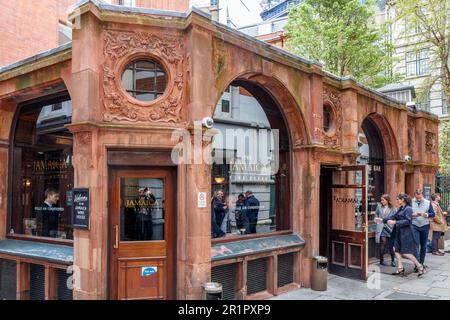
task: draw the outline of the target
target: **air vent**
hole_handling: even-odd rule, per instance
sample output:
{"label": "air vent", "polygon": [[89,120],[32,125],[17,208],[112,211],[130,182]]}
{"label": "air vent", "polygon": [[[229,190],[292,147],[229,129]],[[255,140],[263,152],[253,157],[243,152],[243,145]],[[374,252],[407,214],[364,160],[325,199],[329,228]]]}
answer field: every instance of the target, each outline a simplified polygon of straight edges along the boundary
{"label": "air vent", "polygon": [[0,300],[16,300],[16,263],[17,262],[3,259],[0,259]]}
{"label": "air vent", "polygon": [[294,275],[293,271],[294,263],[294,255],[293,253],[289,253],[287,254],[283,254],[278,256],[278,260],[277,273],[278,277],[277,282],[278,287],[281,287],[294,282]]}
{"label": "air vent", "polygon": [[267,257],[259,259],[248,261],[247,268],[247,294],[251,294],[263,291],[267,289]]}
{"label": "air vent", "polygon": [[45,300],[45,267],[40,265],[32,264],[30,264],[30,299],[33,300]]}
{"label": "air vent", "polygon": [[232,300],[236,299],[236,282],[237,264],[227,264],[213,267],[211,271],[211,278],[212,282],[217,282],[223,285],[223,300]]}
{"label": "air vent", "polygon": [[67,271],[62,269],[58,269],[57,272],[57,282],[58,296],[58,300],[73,300],[73,295],[72,284],[69,278],[70,278],[72,274],[68,273],[67,272]]}

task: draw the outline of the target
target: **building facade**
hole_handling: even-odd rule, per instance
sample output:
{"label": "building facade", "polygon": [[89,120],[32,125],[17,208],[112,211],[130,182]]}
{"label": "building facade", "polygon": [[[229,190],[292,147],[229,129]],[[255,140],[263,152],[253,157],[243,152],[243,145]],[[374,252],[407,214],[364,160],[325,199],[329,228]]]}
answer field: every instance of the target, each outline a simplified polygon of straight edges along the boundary
{"label": "building facade", "polygon": [[[373,219],[371,206],[380,192],[393,194],[421,187],[432,192],[438,164],[437,146],[438,118],[426,112],[412,112],[406,106],[362,86],[350,78],[340,78],[324,72],[321,66],[254,39],[212,20],[201,11],[194,9],[186,13],[112,6],[90,0],[79,4],[69,16],[69,21],[80,23],[73,31],[73,42],[0,69],[0,268],[1,296],[9,298],[85,299],[198,299],[202,297],[204,284],[212,280],[223,283],[225,297],[231,299],[255,299],[269,297],[299,287],[309,287],[314,256],[323,255],[330,257],[330,272],[364,280],[372,254]],[[234,195],[250,189],[259,201],[256,217],[262,221],[254,232],[213,239],[211,198],[217,187],[223,188],[229,198],[221,203],[233,210]],[[231,129],[231,139],[224,133]]]}

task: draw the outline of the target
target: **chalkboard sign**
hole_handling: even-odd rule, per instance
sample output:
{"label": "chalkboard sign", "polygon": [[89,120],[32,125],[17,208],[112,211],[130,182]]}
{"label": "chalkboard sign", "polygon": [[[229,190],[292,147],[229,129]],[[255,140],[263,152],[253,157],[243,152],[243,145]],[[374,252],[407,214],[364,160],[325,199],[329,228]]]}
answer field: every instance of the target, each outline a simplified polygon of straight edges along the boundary
{"label": "chalkboard sign", "polygon": [[79,188],[77,189],[73,189],[72,198],[73,196],[72,203],[73,203],[72,208],[72,220],[74,228],[84,229],[89,230],[89,189],[85,188]]}

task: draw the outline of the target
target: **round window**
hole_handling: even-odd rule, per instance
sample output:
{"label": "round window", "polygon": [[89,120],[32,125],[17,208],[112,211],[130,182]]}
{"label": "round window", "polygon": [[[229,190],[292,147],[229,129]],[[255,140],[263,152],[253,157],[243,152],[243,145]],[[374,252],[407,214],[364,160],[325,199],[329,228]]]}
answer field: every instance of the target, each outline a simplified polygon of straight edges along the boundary
{"label": "round window", "polygon": [[333,112],[330,106],[328,105],[324,105],[323,108],[323,128],[324,132],[328,133],[331,132],[332,128],[332,124],[333,118],[332,120],[333,114]]}
{"label": "round window", "polygon": [[152,60],[137,60],[128,64],[122,74],[122,84],[124,89],[133,97],[141,101],[151,101],[156,99],[163,95],[167,85],[167,76],[165,71],[160,64]]}

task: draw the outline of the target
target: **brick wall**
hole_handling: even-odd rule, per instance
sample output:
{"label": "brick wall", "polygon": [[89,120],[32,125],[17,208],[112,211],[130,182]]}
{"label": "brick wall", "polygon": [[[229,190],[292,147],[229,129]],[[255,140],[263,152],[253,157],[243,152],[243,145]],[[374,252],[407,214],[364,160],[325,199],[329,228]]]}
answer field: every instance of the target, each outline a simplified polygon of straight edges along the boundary
{"label": "brick wall", "polygon": [[76,0],[41,0],[37,1],[27,0],[17,0],[15,1],[2,1],[0,7],[0,28],[2,35],[0,43],[0,66],[6,65],[35,54],[58,46],[58,33],[59,27],[58,23],[60,19],[65,21],[67,16],[67,9],[71,4],[76,2]]}
{"label": "brick wall", "polygon": [[[59,33],[59,21],[66,21],[68,8],[73,4],[78,2],[78,0],[41,0],[37,1],[29,0],[24,0],[6,1],[1,1],[0,8],[0,30],[1,34],[0,49],[0,67],[28,57],[40,52],[48,50],[58,46]],[[189,7],[189,0],[136,0],[136,6],[141,7],[180,11],[187,11]],[[118,4],[119,0],[112,0],[112,4]]]}

